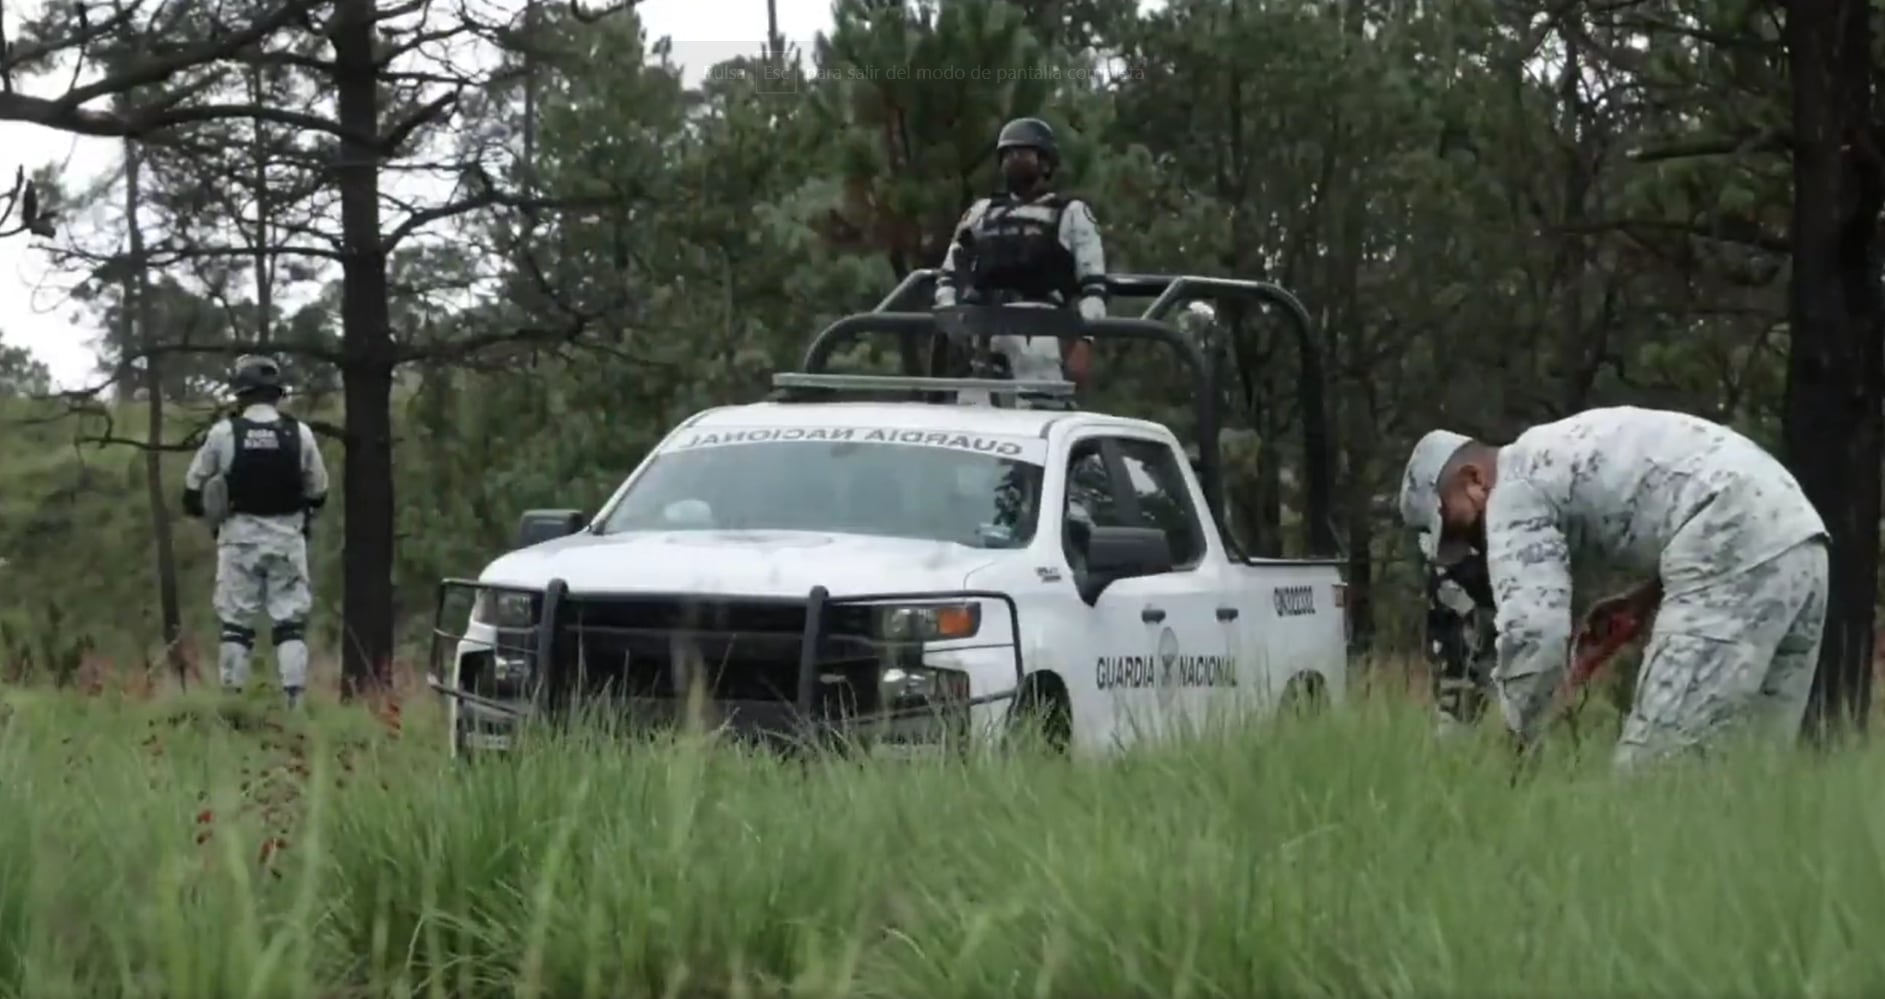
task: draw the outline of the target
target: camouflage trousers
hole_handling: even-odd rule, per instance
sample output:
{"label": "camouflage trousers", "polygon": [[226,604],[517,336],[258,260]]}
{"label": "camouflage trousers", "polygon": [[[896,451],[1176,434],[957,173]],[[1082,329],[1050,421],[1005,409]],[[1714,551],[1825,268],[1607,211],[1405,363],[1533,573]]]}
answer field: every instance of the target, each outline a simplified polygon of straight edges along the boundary
{"label": "camouflage trousers", "polygon": [[1612,762],[1625,771],[1642,763],[1688,751],[1701,750],[1732,735],[1790,743],[1799,733],[1814,678],[1827,610],[1828,550],[1823,539],[1810,539],[1758,565],[1665,598],[1657,613],[1643,662],[1633,709],[1625,720]]}
{"label": "camouflage trousers", "polygon": [[272,640],[281,686],[286,690],[302,690],[307,684],[308,653],[303,630],[313,602],[308,577],[305,539],[298,535],[288,538],[271,537],[220,542],[213,605],[221,625],[219,667],[221,683],[227,688],[240,689],[248,680],[250,655],[257,635],[251,622],[264,611],[272,624]]}
{"label": "camouflage trousers", "polygon": [[[991,350],[1004,356],[1009,364],[1011,377],[1016,380],[1031,381],[1055,381],[1065,378],[1061,352],[1061,340],[1052,336],[1037,336],[998,335],[990,337],[989,344]],[[958,392],[958,405],[991,405],[990,394],[978,391]],[[1025,397],[1016,403],[1017,408],[1032,408],[1033,404]]]}

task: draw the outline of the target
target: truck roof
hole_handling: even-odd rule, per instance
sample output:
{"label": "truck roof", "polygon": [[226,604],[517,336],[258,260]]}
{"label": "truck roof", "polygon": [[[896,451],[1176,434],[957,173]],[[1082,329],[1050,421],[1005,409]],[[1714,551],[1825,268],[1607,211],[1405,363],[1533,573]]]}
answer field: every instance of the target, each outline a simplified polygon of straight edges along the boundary
{"label": "truck roof", "polygon": [[1036,410],[915,402],[854,401],[821,403],[789,402],[762,402],[707,410],[687,425],[693,430],[721,427],[791,426],[812,423],[866,423],[902,429],[944,429],[972,433],[1045,436],[1051,424],[1073,418],[1085,423],[1100,423],[1168,434],[1172,431],[1155,422],[1080,410]]}

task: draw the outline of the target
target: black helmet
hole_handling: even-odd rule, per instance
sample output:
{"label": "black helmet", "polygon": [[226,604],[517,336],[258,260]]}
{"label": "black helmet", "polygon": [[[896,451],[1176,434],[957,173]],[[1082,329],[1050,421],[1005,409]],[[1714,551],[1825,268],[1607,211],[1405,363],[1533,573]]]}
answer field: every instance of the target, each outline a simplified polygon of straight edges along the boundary
{"label": "black helmet", "polygon": [[1010,120],[1000,131],[996,145],[997,157],[1008,148],[1024,147],[1036,149],[1048,167],[1057,166],[1059,159],[1058,147],[1051,127],[1044,121],[1038,118],[1029,117]]}
{"label": "black helmet", "polygon": [[245,355],[237,359],[230,386],[237,396],[258,392],[271,392],[278,397],[285,391],[280,367],[274,359],[264,355]]}

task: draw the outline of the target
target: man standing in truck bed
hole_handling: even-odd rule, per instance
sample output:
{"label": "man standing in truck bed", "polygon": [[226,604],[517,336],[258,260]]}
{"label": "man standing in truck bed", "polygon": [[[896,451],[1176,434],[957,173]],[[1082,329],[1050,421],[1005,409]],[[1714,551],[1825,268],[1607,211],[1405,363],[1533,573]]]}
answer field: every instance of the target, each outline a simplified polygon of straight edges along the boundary
{"label": "man standing in truck bed", "polygon": [[1626,613],[1640,620],[1656,615],[1634,702],[1615,752],[1618,767],[1702,745],[1744,724],[1789,741],[1798,734],[1815,671],[1825,617],[1828,582],[1828,531],[1790,472],[1755,443],[1727,428],[1687,414],[1630,407],[1594,409],[1531,429],[1501,448],[1437,429],[1417,442],[1405,470],[1399,505],[1405,524],[1432,537],[1435,560],[1448,565],[1472,546],[1486,553],[1497,612],[1497,664],[1492,674],[1507,725],[1524,744],[1532,743],[1564,674],[1573,635],[1571,554],[1593,555],[1652,576],[1645,584],[1592,606],[1586,625],[1601,633]]}
{"label": "man standing in truck bed", "polygon": [[[214,604],[221,626],[219,673],[224,690],[238,691],[246,684],[255,633],[251,620],[264,610],[270,619],[280,682],[291,708],[298,706],[307,681],[308,655],[304,632],[312,601],[307,569],[306,538],[309,517],[324,504],[329,480],[311,428],[275,408],[285,391],[279,366],[269,357],[250,355],[238,359],[232,385],[240,413],[214,423],[186,473],[182,504],[187,514],[208,520],[216,533],[218,557]],[[227,499],[205,504],[205,489],[214,483]]]}
{"label": "man standing in truck bed", "polygon": [[[1039,118],[1020,118],[1005,124],[997,138],[995,149],[1005,186],[1002,195],[976,200],[959,220],[936,281],[934,304],[941,309],[961,301],[985,305],[1028,305],[1076,308],[1083,319],[1105,318],[1107,286],[1103,244],[1090,208],[1084,200],[1055,192],[1052,183],[1061,158],[1053,130]],[[1019,380],[1060,380],[1064,375],[1077,384],[1087,381],[1092,340],[1083,337],[1063,346],[1054,336],[994,335],[990,347],[1008,356],[1012,375]]]}

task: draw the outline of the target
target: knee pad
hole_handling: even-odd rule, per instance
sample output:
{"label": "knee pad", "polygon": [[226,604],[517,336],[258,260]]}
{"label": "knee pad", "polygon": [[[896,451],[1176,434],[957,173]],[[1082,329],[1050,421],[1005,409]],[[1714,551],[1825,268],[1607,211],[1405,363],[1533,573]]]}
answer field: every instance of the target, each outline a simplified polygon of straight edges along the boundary
{"label": "knee pad", "polygon": [[225,621],[220,624],[220,641],[225,644],[231,644],[238,645],[246,649],[252,648],[255,637],[255,630],[246,626]]}
{"label": "knee pad", "polygon": [[272,640],[274,645],[278,646],[290,641],[305,641],[305,623],[300,621],[275,622],[272,631]]}

